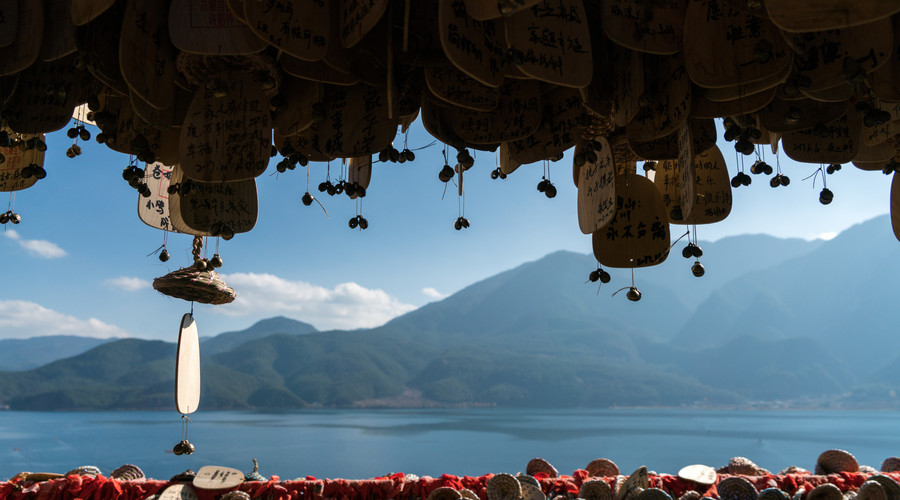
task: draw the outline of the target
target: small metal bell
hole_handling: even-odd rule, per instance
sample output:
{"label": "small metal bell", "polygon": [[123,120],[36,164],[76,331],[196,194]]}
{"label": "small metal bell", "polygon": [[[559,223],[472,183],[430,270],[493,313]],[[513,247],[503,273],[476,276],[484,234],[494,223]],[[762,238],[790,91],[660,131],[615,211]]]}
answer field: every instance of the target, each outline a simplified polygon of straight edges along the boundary
{"label": "small metal bell", "polygon": [[705,270],[703,265],[698,261],[692,265],[691,270],[694,276],[697,277],[701,277],[705,274]]}
{"label": "small metal bell", "polygon": [[641,293],[636,287],[632,286],[632,288],[631,286],[626,294],[626,297],[631,301],[636,302],[640,300],[641,300]]}

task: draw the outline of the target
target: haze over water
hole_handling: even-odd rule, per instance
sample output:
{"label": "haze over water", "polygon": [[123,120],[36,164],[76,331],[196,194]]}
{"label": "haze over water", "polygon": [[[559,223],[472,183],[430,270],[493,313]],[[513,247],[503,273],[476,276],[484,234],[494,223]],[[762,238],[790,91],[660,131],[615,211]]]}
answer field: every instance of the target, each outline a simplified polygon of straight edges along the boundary
{"label": "haze over water", "polygon": [[164,480],[188,468],[195,470],[209,464],[229,466],[248,472],[252,467],[251,457],[260,460],[260,473],[288,479],[310,475],[320,478],[366,478],[398,472],[435,476],[446,474],[477,476],[488,473],[524,471],[528,459],[539,456],[547,459],[564,475],[599,457],[611,458],[625,475],[642,465],[660,473],[676,473],[681,467],[698,462],[719,468],[734,456],[745,456],[775,473],[790,464],[812,469],[819,453],[833,447],[852,452],[861,463],[879,468],[883,459],[900,453],[900,413],[889,411],[749,411],[727,410],[552,410],[457,409],[448,410],[325,410],[286,412],[197,412],[187,434],[197,451],[192,456],[174,456],[170,448],[181,439],[181,417],[173,412],[108,412],[52,413],[0,412],[0,480],[22,471],[63,473],[80,465],[97,465],[105,474],[124,463],[138,464],[148,477]]}

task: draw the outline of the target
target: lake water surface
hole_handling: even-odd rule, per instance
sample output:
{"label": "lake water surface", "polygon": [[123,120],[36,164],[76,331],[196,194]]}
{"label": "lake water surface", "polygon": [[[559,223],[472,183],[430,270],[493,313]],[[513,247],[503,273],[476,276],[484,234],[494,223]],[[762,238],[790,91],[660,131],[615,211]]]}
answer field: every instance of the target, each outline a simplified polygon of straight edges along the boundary
{"label": "lake water surface", "polygon": [[462,475],[524,471],[527,460],[539,456],[547,459],[566,475],[601,456],[614,460],[626,475],[643,464],[660,473],[676,473],[682,466],[697,463],[720,467],[733,456],[744,456],[775,472],[791,464],[812,469],[819,453],[830,448],[847,449],[863,463],[879,468],[883,458],[900,454],[900,412],[872,411],[609,410],[561,410],[447,409],[439,410],[321,410],[286,412],[196,412],[187,437],[197,448],[192,456],[174,456],[172,446],[181,439],[181,419],[176,412],[102,412],[62,413],[0,412],[0,480],[21,472],[65,472],[79,465],[96,465],[106,473],[126,462],[140,466],[147,476],[164,480],[188,468],[196,470],[205,465],[225,465],[249,472],[254,457],[260,461],[260,473],[286,479],[310,475],[322,478],[366,478],[397,472],[436,476],[444,473]]}

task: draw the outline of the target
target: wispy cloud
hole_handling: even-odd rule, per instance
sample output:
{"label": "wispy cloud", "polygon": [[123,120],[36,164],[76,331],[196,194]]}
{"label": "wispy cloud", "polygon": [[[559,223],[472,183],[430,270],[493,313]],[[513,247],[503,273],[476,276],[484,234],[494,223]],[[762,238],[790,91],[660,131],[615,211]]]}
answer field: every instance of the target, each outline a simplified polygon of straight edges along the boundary
{"label": "wispy cloud", "polygon": [[116,326],[105,323],[95,318],[82,319],[60,313],[29,301],[9,300],[0,302],[0,338],[26,338],[35,336],[58,335],[73,335],[102,338],[119,337],[126,337],[130,336],[127,332]]}
{"label": "wispy cloud", "polygon": [[436,300],[440,300],[448,296],[444,294],[431,287],[426,287],[421,290],[423,294],[428,297]]}
{"label": "wispy cloud", "polygon": [[331,289],[300,281],[290,281],[271,274],[235,273],[221,276],[237,293],[237,299],[231,304],[219,307],[214,311],[233,316],[283,314],[308,322],[321,329],[351,329],[378,326],[395,317],[415,309],[413,305],[403,303],[383,290],[365,288],[353,282],[339,284]]}
{"label": "wispy cloud", "polygon": [[105,280],[106,284],[113,287],[118,288],[125,291],[132,292],[144,289],[150,288],[151,284],[149,281],[136,277],[122,276],[117,277]]}
{"label": "wispy cloud", "polygon": [[41,258],[50,259],[65,257],[67,252],[54,243],[46,240],[31,240],[22,238],[16,230],[8,229],[2,233],[8,238],[14,241],[31,255]]}

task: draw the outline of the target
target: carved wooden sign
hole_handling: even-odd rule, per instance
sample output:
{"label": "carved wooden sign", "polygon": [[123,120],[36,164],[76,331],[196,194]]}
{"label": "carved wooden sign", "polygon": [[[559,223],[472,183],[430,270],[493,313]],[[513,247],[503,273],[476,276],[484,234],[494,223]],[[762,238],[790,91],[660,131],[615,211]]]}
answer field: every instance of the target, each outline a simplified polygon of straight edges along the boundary
{"label": "carved wooden sign", "polygon": [[580,167],[577,184],[578,190],[578,196],[577,200],[579,229],[585,234],[591,234],[599,230],[609,222],[615,214],[616,208],[615,171],[611,147],[605,138],[601,137],[595,140],[602,146],[596,152],[596,161],[587,161]]}
{"label": "carved wooden sign", "polygon": [[661,194],[650,180],[642,176],[634,174],[623,174],[614,179],[616,193],[615,214],[611,220],[592,235],[592,246],[595,257],[603,266],[623,268],[635,268],[656,265],[664,262],[668,255],[670,240],[669,227]]}

